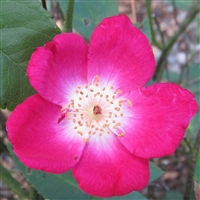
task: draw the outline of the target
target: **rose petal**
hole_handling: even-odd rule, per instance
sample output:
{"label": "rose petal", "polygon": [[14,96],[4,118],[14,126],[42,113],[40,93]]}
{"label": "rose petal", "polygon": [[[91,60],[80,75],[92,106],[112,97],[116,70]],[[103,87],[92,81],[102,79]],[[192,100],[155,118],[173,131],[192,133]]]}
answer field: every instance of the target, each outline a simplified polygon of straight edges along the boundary
{"label": "rose petal", "polygon": [[131,100],[132,104],[132,110],[129,111],[132,112],[132,117],[128,118],[124,122],[123,127],[126,132],[125,136],[120,138],[120,140],[128,150],[137,156],[145,158],[151,158],[165,156],[174,153],[184,136],[185,131],[191,119],[197,111],[198,107],[193,94],[186,90],[175,84],[165,83],[159,83],[146,88],[139,89],[132,92],[126,97]]}
{"label": "rose petal", "polygon": [[70,33],[66,33],[64,34],[60,34],[54,37],[52,41],[48,43],[43,47],[38,47],[32,55],[28,65],[27,72],[29,79],[31,84],[41,96],[50,101],[62,106],[66,104],[68,95],[72,89],[73,85],[78,86],[78,84],[87,83],[87,53],[88,47],[83,38],[76,34]]}
{"label": "rose petal", "polygon": [[16,154],[24,164],[31,168],[42,170],[49,172],[58,173],[62,173],[74,166],[79,160],[81,156],[83,149],[85,145],[82,138],[72,130],[68,127],[67,121],[65,118],[62,122],[58,123],[57,122],[60,117],[60,109],[62,108],[54,104],[45,100],[38,95],[33,95],[25,100],[22,104],[18,105],[7,121],[8,136]]}
{"label": "rose petal", "polygon": [[145,85],[152,76],[155,68],[155,61],[153,53],[150,45],[146,37],[138,28],[134,27],[129,19],[124,15],[122,15],[104,19],[100,24],[94,31],[91,40],[89,48],[88,63],[88,74],[89,78],[88,80],[92,79],[96,75],[98,75],[104,79],[108,81],[115,80],[116,89],[120,89],[124,92],[130,91],[137,88]]}
{"label": "rose petal", "polygon": [[78,182],[80,188],[87,193],[95,196],[104,197],[109,197],[114,195],[119,196],[127,194],[135,190],[141,190],[148,184],[149,176],[148,160],[137,157],[131,154],[120,143],[116,135],[112,134],[105,136],[106,133],[101,136],[91,135],[90,139],[85,148],[80,161],[72,170],[73,175]]}

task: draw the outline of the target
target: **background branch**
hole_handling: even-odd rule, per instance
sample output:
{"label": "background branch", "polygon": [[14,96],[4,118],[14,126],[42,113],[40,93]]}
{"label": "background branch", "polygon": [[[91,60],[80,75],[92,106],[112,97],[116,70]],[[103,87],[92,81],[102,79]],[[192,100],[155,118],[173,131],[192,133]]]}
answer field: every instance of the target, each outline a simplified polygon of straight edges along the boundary
{"label": "background branch", "polygon": [[[185,19],[183,23],[180,27],[179,31],[174,35],[166,45],[162,52],[160,57],[157,63],[156,71],[155,72],[153,78],[153,80],[158,81],[161,79],[162,72],[163,70],[166,59],[171,49],[177,40],[180,35],[185,31],[188,26],[193,20],[197,14],[198,14],[200,10],[199,6],[193,6],[190,11],[188,15]],[[147,0],[146,0],[147,2],[149,1]]]}
{"label": "background branch", "polygon": [[156,36],[154,35],[156,35],[154,31],[153,25],[153,21],[151,7],[151,2],[150,0],[146,0],[147,12],[149,21],[150,29],[151,33],[152,43],[160,49],[162,49],[162,47],[160,43],[156,40]]}
{"label": "background branch", "polygon": [[74,0],[68,0],[67,8],[66,12],[65,27],[65,32],[72,32],[72,26],[73,16],[74,4]]}

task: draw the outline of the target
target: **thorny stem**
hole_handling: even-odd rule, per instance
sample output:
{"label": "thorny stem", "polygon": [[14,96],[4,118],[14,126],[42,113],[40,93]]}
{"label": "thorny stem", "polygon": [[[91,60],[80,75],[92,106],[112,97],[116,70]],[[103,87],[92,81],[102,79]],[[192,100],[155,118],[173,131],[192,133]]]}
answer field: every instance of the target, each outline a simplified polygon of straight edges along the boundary
{"label": "thorny stem", "polygon": [[186,184],[184,195],[184,200],[188,200],[190,199],[190,195],[193,183],[193,179],[195,168],[197,158],[200,146],[200,131],[199,129],[196,139],[192,152],[190,151],[189,157],[190,159],[188,163],[189,167],[188,165],[188,172]]}
{"label": "thorny stem", "polygon": [[10,187],[15,194],[17,194],[20,199],[27,199],[29,198],[29,194],[26,190],[22,188],[20,183],[13,178],[8,170],[1,165],[0,167],[1,167],[0,169],[1,173],[1,178],[4,183],[9,187]]}
{"label": "thorny stem", "polygon": [[152,17],[151,6],[151,2],[150,0],[146,0],[147,12],[149,21],[150,29],[151,33],[152,43],[158,47],[159,49],[163,49],[162,48],[161,44],[157,41],[155,36],[156,34],[154,33],[153,22]]}
{"label": "thorny stem", "polygon": [[73,16],[74,4],[74,0],[68,0],[67,8],[66,12],[65,27],[65,32],[72,32],[72,24]]}
{"label": "thorny stem", "polygon": [[[171,49],[177,40],[177,39],[186,29],[188,25],[192,22],[195,17],[199,12],[200,10],[199,6],[193,6],[191,9],[191,10],[181,26],[180,27],[179,31],[172,37],[163,50],[161,55],[157,63],[156,70],[153,77],[153,80],[158,81],[161,79],[161,75],[165,64],[166,58],[168,55]],[[148,0],[145,1],[148,2]]]}

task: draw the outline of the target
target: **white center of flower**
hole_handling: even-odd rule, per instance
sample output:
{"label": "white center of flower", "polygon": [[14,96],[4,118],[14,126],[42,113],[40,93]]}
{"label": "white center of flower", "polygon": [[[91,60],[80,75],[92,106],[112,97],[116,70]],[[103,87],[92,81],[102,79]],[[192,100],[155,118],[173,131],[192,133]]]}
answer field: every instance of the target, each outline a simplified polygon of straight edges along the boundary
{"label": "white center of flower", "polygon": [[104,134],[109,134],[113,133],[120,137],[124,136],[125,132],[120,123],[123,119],[124,113],[127,109],[123,110],[123,101],[129,104],[129,110],[132,105],[131,101],[127,99],[121,99],[116,96],[123,91],[119,90],[115,91],[113,86],[105,87],[100,84],[100,80],[99,76],[95,76],[92,81],[88,85],[82,86],[78,86],[73,95],[68,105],[62,108],[62,116],[58,119],[58,123],[66,117],[68,121],[72,123],[73,128],[76,133],[82,136],[84,141],[87,142],[91,136],[96,135],[101,136]]}

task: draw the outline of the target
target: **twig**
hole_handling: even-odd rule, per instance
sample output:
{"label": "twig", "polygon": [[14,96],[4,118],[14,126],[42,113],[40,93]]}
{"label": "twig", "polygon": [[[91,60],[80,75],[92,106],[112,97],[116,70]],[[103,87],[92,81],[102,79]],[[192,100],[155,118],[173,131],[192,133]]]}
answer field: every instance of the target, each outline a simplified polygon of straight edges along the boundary
{"label": "twig", "polygon": [[162,186],[164,187],[165,191],[169,191],[170,189],[167,184],[166,184],[162,178],[159,179],[159,180]]}
{"label": "twig", "polygon": [[179,26],[179,24],[177,20],[177,12],[175,0],[172,0],[173,9],[175,21],[177,26]]}
{"label": "twig", "polygon": [[68,0],[67,8],[66,12],[65,27],[65,32],[72,32],[72,24],[73,16],[74,4],[74,0]]}
{"label": "twig", "polygon": [[135,0],[132,0],[131,3],[131,7],[133,19],[132,23],[133,22],[134,25],[137,21],[136,12],[135,4]]}
{"label": "twig", "polygon": [[156,35],[154,31],[153,24],[152,15],[151,6],[151,2],[150,0],[146,0],[147,12],[149,21],[150,29],[151,33],[152,43],[158,47],[160,49],[162,49],[162,47],[160,43],[156,40],[156,36],[154,35]]}
{"label": "twig", "polygon": [[[161,73],[163,70],[166,59],[171,49],[177,40],[180,35],[185,31],[188,26],[193,20],[200,10],[199,6],[193,6],[191,9],[190,13],[188,15],[181,26],[180,27],[179,31],[172,37],[163,50],[161,55],[157,63],[156,70],[153,77],[153,80],[159,81],[161,77]],[[148,2],[148,0],[145,1]]]}
{"label": "twig", "polygon": [[190,159],[188,163],[189,165],[188,169],[189,167],[187,178],[186,185],[184,193],[184,200],[188,200],[190,199],[190,195],[192,187],[193,181],[194,172],[197,158],[200,146],[200,130],[199,130],[197,135],[195,143],[193,147],[193,152],[190,152],[189,157],[190,155]]}
{"label": "twig", "polygon": [[160,24],[157,18],[157,16],[155,16],[154,19],[156,24],[158,28],[159,34],[160,32],[161,40],[163,47],[165,46],[165,42],[163,32],[161,30]]}

